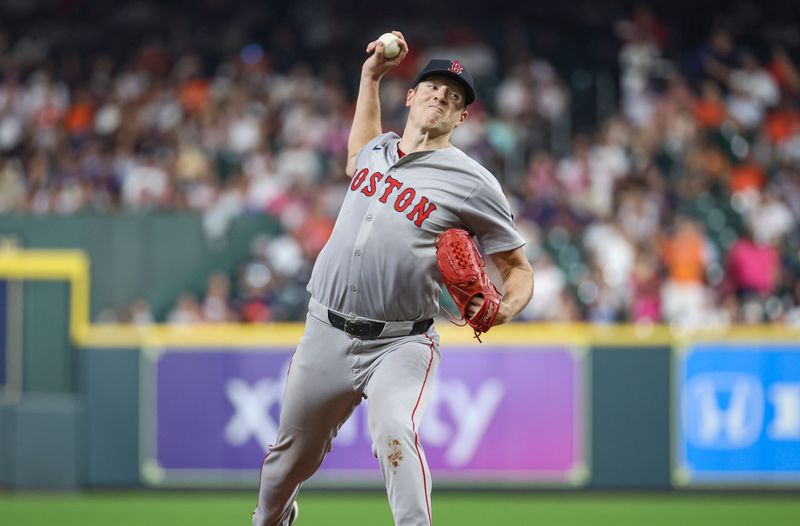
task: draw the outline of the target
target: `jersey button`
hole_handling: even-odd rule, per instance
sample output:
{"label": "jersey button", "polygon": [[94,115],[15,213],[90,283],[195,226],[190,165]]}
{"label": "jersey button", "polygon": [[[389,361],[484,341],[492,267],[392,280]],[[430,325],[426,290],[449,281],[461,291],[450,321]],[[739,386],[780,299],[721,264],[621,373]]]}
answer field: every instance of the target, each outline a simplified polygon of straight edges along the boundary
{"label": "jersey button", "polygon": [[354,293],[356,292],[356,288],[355,286],[351,286],[350,290],[352,290],[350,291]]}
{"label": "jersey button", "polygon": [[372,215],[367,215],[366,218],[367,221],[372,221],[373,217]]}
{"label": "jersey button", "polygon": [[354,252],[355,256],[360,256],[361,252],[360,250],[356,249]]}

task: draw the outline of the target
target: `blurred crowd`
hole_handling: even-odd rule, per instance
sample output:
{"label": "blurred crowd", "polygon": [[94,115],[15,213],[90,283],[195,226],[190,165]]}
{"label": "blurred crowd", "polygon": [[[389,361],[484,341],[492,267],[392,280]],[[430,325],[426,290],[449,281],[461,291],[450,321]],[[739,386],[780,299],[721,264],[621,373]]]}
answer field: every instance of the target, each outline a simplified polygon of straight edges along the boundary
{"label": "blurred crowd", "polygon": [[[403,132],[405,92],[418,69],[432,56],[458,56],[477,77],[480,93],[465,124],[454,133],[453,143],[491,170],[505,187],[535,272],[535,294],[520,320],[658,323],[701,326],[768,322],[800,324],[800,101],[799,34],[775,40],[734,20],[708,25],[702,40],[677,46],[673,28],[653,9],[642,5],[618,15],[607,38],[615,50],[614,81],[596,96],[613,100],[612,109],[589,127],[577,127],[576,75],[531,48],[522,31],[509,32],[501,49],[474,29],[451,31],[438,40],[417,42],[407,33],[413,51],[399,69],[382,81],[381,104],[385,129]],[[281,222],[281,235],[254,239],[251,259],[209,277],[205,295],[181,294],[164,321],[175,323],[302,320],[307,299],[305,288],[313,262],[329,236],[347,187],[344,166],[364,36],[338,62],[309,60],[292,35],[276,30],[269,42],[231,34],[212,59],[196,38],[148,39],[127,51],[96,49],[80,56],[67,54],[53,59],[58,31],[0,35],[0,213],[54,214],[195,211],[202,214],[208,239],[223,238],[230,220],[244,214],[268,214]],[[155,320],[145,300],[137,300],[119,320],[150,324]],[[312,24],[304,38],[324,42],[334,28]],[[145,1],[130,16],[146,17]]]}

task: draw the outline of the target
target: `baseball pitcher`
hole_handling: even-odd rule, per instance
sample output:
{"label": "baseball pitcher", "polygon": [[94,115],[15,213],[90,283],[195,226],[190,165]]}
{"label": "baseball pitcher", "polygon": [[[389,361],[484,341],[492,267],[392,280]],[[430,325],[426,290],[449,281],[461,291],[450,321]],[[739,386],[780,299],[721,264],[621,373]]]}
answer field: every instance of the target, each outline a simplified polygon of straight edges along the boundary
{"label": "baseball pitcher", "polygon": [[[253,525],[291,525],[299,515],[296,499],[301,484],[315,473],[329,450],[337,431],[363,399],[369,399],[368,420],[375,455],[379,463],[396,526],[432,526],[431,479],[418,433],[440,359],[438,334],[433,324],[443,283],[451,291],[463,315],[477,333],[510,320],[531,300],[534,276],[522,249],[524,241],[514,227],[509,205],[496,179],[481,165],[451,144],[451,134],[469,117],[468,107],[475,99],[474,81],[465,66],[453,59],[432,59],[415,79],[405,98],[409,112],[403,135],[382,132],[379,101],[380,79],[404,59],[409,49],[402,34],[394,30],[397,48],[387,51],[386,37],[367,44],[353,124],[349,137],[347,172],[352,179],[331,237],[317,259],[308,287],[311,297],[304,333],[294,354],[287,381],[278,436],[262,464],[257,508],[253,515]],[[472,242],[473,236],[496,265],[503,279],[501,294],[484,275],[481,257]]]}

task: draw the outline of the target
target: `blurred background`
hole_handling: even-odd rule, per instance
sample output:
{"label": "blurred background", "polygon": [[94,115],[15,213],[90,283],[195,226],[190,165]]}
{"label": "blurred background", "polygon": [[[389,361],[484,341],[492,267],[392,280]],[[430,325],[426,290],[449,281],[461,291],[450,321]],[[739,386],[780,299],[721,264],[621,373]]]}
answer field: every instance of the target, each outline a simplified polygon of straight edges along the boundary
{"label": "blurred background", "polygon": [[[383,129],[403,132],[405,93],[418,70],[432,57],[458,58],[475,76],[479,96],[452,142],[495,174],[509,199],[535,273],[536,294],[516,323],[491,331],[482,347],[441,318],[443,363],[434,400],[420,431],[443,502],[441,521],[449,523],[602,524],[597,506],[617,502],[608,523],[651,522],[666,499],[665,522],[797,524],[800,519],[800,178],[800,7],[794,2],[714,2],[438,3],[407,1],[395,9],[371,2],[2,0],[0,4],[0,505],[15,524],[38,524],[44,509],[65,518],[62,496],[43,498],[24,489],[66,489],[88,498],[75,524],[94,524],[97,491],[157,489],[241,489],[219,501],[192,521],[247,523],[261,459],[274,434],[288,359],[302,331],[310,270],[329,235],[347,188],[347,143],[365,45],[385,31],[402,30],[412,50],[407,59],[381,82]],[[360,410],[339,436],[333,452],[308,487],[331,491],[382,488]],[[312,498],[307,523],[337,523],[330,513],[371,505],[375,495],[357,493],[350,508],[322,493]],[[191,495],[171,513],[148,502],[173,524],[201,504]],[[498,488],[503,490],[470,498],[481,506],[458,519],[468,491]],[[708,508],[685,489],[721,489]],[[377,499],[375,517],[363,524],[389,524],[386,506]],[[660,491],[652,503],[635,491],[643,489]],[[502,504],[509,494],[535,499]],[[597,491],[615,491],[613,499],[596,499]],[[546,501],[556,488],[565,501]]]}

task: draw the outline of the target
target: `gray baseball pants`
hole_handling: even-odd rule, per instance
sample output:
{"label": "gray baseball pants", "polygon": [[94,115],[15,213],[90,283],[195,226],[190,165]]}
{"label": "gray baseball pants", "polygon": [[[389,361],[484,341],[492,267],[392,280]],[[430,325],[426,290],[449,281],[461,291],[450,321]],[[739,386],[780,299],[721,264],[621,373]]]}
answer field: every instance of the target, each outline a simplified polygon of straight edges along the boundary
{"label": "gray baseball pants", "polygon": [[258,506],[253,515],[253,526],[286,526],[291,507],[302,483],[314,474],[331,448],[331,444],[337,432],[364,397],[368,398],[368,422],[373,444],[373,452],[378,458],[396,526],[431,526],[431,478],[419,439],[418,428],[431,395],[434,375],[440,360],[438,334],[433,326],[424,334],[361,341],[331,326],[327,318],[327,309],[312,299],[303,336],[294,354],[288,375],[276,442],[265,458],[261,469]]}

